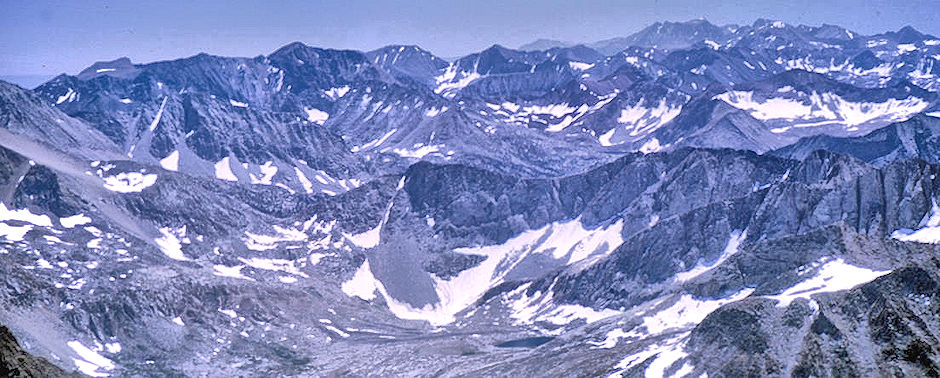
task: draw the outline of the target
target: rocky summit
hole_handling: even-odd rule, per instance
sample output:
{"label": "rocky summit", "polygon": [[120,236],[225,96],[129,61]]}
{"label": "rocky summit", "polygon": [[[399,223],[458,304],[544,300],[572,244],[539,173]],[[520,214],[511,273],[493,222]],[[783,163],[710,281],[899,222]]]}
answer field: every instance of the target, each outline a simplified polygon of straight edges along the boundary
{"label": "rocky summit", "polygon": [[835,25],[806,26],[761,19],[749,25],[714,25],[704,20],[656,23],[633,35],[584,44],[541,39],[517,50],[500,45],[450,60],[413,45],[393,45],[366,52],[313,47],[297,41],[258,57],[196,56],[142,64],[123,58],[97,62],[75,76],[62,74],[31,90],[0,81],[0,376],[712,376],[939,376],[940,365],[940,39],[909,28],[867,36]]}

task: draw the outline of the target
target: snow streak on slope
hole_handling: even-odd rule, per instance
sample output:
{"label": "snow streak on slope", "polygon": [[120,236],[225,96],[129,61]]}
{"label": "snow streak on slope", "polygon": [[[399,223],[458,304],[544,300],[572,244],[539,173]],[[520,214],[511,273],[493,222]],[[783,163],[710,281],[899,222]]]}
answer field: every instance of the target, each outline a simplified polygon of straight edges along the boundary
{"label": "snow streak on slope", "polygon": [[571,69],[577,71],[582,71],[587,70],[593,67],[596,64],[592,64],[574,61],[570,61],[568,64]]}
{"label": "snow streak on slope", "polygon": [[[416,309],[389,296],[381,282],[376,281],[375,285],[385,298],[390,310],[400,319],[425,320],[436,326],[453,323],[456,314],[467,308],[480,298],[487,290],[503,282],[504,277],[529,255],[536,254],[546,254],[567,264],[582,262],[588,263],[611,252],[623,242],[621,234],[623,220],[591,230],[585,229],[579,219],[562,222],[555,222],[537,230],[527,231],[500,245],[455,249],[456,253],[482,256],[486,258],[478,265],[460,272],[456,277],[444,280],[431,274],[439,303]],[[563,311],[554,315],[561,318],[569,318],[574,315]],[[361,283],[353,285],[349,287],[370,287],[374,285]],[[360,275],[357,271],[358,282],[364,282],[366,274]]]}
{"label": "snow streak on slope", "polygon": [[744,289],[728,297],[714,300],[703,300],[697,299],[690,295],[685,294],[678,298],[674,304],[667,308],[644,317],[642,325],[647,335],[653,335],[660,334],[668,330],[677,328],[690,327],[698,324],[709,314],[725,304],[737,301],[746,297],[752,293],[754,289]]}
{"label": "snow streak on slope", "polygon": [[365,249],[373,248],[378,245],[381,239],[381,230],[388,220],[393,203],[390,200],[383,218],[377,226],[367,231],[353,235],[345,233],[343,234],[345,238],[358,247]]}
{"label": "snow streak on slope", "polygon": [[58,97],[55,103],[56,104],[60,104],[66,101],[71,102],[75,100],[76,98],[77,92],[75,92],[72,88],[68,88],[67,92],[63,95]]}
{"label": "snow streak on slope", "polygon": [[458,91],[481,77],[479,73],[475,71],[469,72],[463,71],[457,72],[458,67],[452,63],[447,68],[443,74],[435,78],[437,86],[434,90],[434,92],[448,98],[453,98]]}
{"label": "snow streak on slope", "polygon": [[940,244],[940,207],[934,199],[930,212],[926,214],[920,225],[920,228],[916,230],[904,229],[895,230],[891,235],[892,238],[902,241],[936,244]]}
{"label": "snow streak on slope", "polygon": [[[847,101],[837,94],[812,92],[808,94],[797,91],[795,97],[773,97],[758,99],[754,97],[754,92],[746,91],[730,91],[717,95],[715,98],[735,107],[749,112],[752,117],[761,120],[785,120],[791,122],[793,127],[810,127],[828,125],[843,125],[849,131],[857,130],[857,126],[876,120],[893,121],[902,121],[926,108],[929,104],[916,96],[903,99],[890,99],[879,103]],[[788,131],[789,127],[772,130],[777,133]]]}
{"label": "snow streak on slope", "polygon": [[668,105],[664,99],[659,102],[655,107],[649,108],[645,106],[645,99],[632,106],[622,109],[617,121],[617,123],[625,125],[614,127],[598,137],[599,143],[603,146],[611,146],[621,144],[629,137],[635,137],[641,135],[646,135],[652,133],[678,116],[682,109],[682,105]]}
{"label": "snow streak on slope", "polygon": [[[358,247],[365,249],[369,249],[373,248],[379,244],[381,240],[381,230],[388,221],[394,202],[394,196],[386,206],[386,210],[382,220],[374,228],[358,234],[353,234],[343,233],[343,236],[352,243]],[[396,191],[400,191],[404,186],[406,177],[402,177],[399,182]]]}
{"label": "snow streak on slope", "polygon": [[513,310],[509,317],[516,319],[515,324],[531,324],[537,322],[546,322],[558,325],[564,325],[569,324],[579,319],[583,319],[588,324],[609,317],[621,314],[620,311],[605,308],[598,310],[578,305],[568,304],[556,305],[553,301],[554,294],[552,290],[554,284],[544,293],[540,291],[534,293],[530,296],[526,293],[532,283],[527,283],[509,293],[504,296],[509,302],[509,307]]}
{"label": "snow streak on slope", "polygon": [[616,93],[599,97],[597,102],[592,105],[584,104],[573,106],[566,102],[550,104],[521,106],[511,102],[504,102],[500,104],[486,104],[493,114],[504,117],[505,122],[520,125],[527,125],[533,122],[547,125],[544,131],[553,132],[561,132],[588,114],[602,108],[615,99]]}
{"label": "snow streak on slope", "polygon": [[820,266],[814,276],[799,283],[787,289],[779,295],[769,297],[778,301],[777,306],[782,307],[788,306],[792,301],[798,298],[808,299],[815,294],[847,290],[868,282],[891,272],[892,271],[876,271],[847,264],[841,259],[831,260],[824,259],[813,266]]}
{"label": "snow streak on slope", "polygon": [[[748,297],[755,290],[748,288],[724,298],[703,301],[685,293],[677,298],[669,307],[661,308],[659,304],[654,304],[658,309],[643,317],[641,324],[628,332],[618,329],[611,330],[604,341],[593,343],[599,348],[613,348],[621,338],[631,338],[640,339],[663,334],[669,331],[680,331],[676,336],[658,342],[628,356],[614,367],[619,370],[610,376],[620,377],[628,370],[636,367],[651,359],[644,372],[646,377],[663,377],[668,369],[679,361],[688,356],[684,348],[692,328],[700,323],[710,314],[722,306]],[[686,362],[672,376],[681,376],[691,371],[693,367]]]}
{"label": "snow streak on slope", "polygon": [[440,152],[444,145],[440,144],[436,145],[424,145],[423,143],[419,143],[414,145],[411,149],[401,148],[394,148],[392,151],[400,156],[404,158],[412,158],[421,159],[430,154],[436,153]]}
{"label": "snow streak on slope", "polygon": [[116,369],[114,363],[109,359],[88,348],[78,341],[70,341],[66,344],[81,358],[73,358],[73,361],[81,372],[88,376],[97,377],[104,377],[110,375],[106,372]]}
{"label": "snow streak on slope", "polygon": [[164,97],[164,98],[158,111],[149,128],[150,131],[154,131],[159,123],[168,99],[168,97]]}
{"label": "snow streak on slope", "polygon": [[647,134],[653,132],[661,126],[675,118],[681,112],[682,106],[673,106],[667,105],[665,99],[661,99],[659,103],[654,107],[650,108],[644,106],[645,99],[641,99],[636,105],[621,110],[620,117],[616,120],[619,123],[633,126],[628,135],[635,136],[641,134]]}
{"label": "snow streak on slope", "polygon": [[181,238],[185,238],[186,228],[185,226],[179,230],[176,230],[166,227],[160,229],[162,236],[155,239],[155,242],[163,253],[169,258],[180,261],[185,261],[190,260],[183,254],[182,249]]}
{"label": "snow streak on slope", "polygon": [[731,256],[737,253],[741,242],[747,238],[747,231],[735,230],[732,231],[726,246],[716,262],[706,265],[699,261],[697,265],[691,270],[677,274],[675,278],[676,282],[685,282],[702,274],[711,270],[720,265]]}
{"label": "snow streak on slope", "polygon": [[641,309],[652,307],[654,308],[646,313],[641,310],[637,314],[643,316],[640,324],[627,332],[622,329],[615,329],[607,333],[606,339],[600,342],[591,342],[599,348],[611,348],[617,345],[619,340],[630,337],[635,338],[643,338],[662,334],[667,331],[682,329],[690,329],[701,322],[709,314],[723,305],[741,300],[750,295],[755,290],[748,288],[723,298],[715,299],[699,299],[687,294],[672,297],[673,302],[667,306],[662,305],[671,298],[657,299],[654,303],[636,306]]}

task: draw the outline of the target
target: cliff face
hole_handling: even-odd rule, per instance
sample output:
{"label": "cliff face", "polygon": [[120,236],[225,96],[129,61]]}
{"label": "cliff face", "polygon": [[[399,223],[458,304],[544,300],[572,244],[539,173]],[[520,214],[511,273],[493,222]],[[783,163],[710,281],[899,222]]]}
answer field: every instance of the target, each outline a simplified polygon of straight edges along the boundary
{"label": "cliff face", "polygon": [[7,327],[0,325],[0,376],[7,377],[75,377],[79,375],[67,372],[43,358],[36,357],[23,350],[16,339]]}

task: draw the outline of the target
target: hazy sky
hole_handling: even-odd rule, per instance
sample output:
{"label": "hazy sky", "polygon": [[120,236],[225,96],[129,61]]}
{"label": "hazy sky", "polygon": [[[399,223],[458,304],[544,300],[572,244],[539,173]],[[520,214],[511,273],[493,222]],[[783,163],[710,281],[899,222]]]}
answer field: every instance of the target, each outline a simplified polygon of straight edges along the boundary
{"label": "hazy sky", "polygon": [[483,49],[497,42],[512,48],[540,37],[587,42],[630,34],[656,21],[681,21],[703,17],[716,24],[749,23],[760,17],[813,25],[830,22],[866,34],[898,29],[909,24],[923,32],[940,35],[938,0],[920,1],[863,0],[727,1],[689,0],[631,1],[590,0],[572,1],[420,0],[398,1],[360,0],[326,1],[254,1],[214,0],[82,1],[0,0],[0,75],[76,73],[96,61],[126,56],[139,63],[190,56],[201,52],[231,56],[255,56],[269,53],[290,41],[300,41],[313,46],[367,50],[390,44],[417,44],[443,57],[452,57]]}

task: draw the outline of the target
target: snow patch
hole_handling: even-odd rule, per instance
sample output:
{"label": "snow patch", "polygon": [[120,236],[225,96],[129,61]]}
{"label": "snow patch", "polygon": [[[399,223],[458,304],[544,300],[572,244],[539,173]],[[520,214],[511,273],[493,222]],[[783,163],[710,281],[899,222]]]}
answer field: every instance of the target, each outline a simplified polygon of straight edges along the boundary
{"label": "snow patch", "polygon": [[278,171],[278,167],[274,165],[272,161],[268,161],[264,164],[259,166],[259,170],[261,171],[261,175],[256,175],[252,173],[249,173],[249,177],[252,184],[272,185],[272,180],[274,176]]}
{"label": "snow patch", "polygon": [[233,319],[238,317],[237,313],[233,310],[229,309],[220,309],[217,311]]}
{"label": "snow patch", "polygon": [[294,167],[295,172],[305,191],[307,194],[313,193],[313,185],[309,179],[306,176],[298,167]]}
{"label": "snow patch", "polygon": [[755,289],[747,288],[727,297],[719,299],[701,300],[687,294],[683,294],[669,307],[643,318],[642,325],[648,335],[657,335],[671,329],[691,327],[698,324],[709,314],[725,304],[737,301],[748,297]]}
{"label": "snow patch", "polygon": [[277,225],[272,225],[272,228],[278,233],[275,235],[267,235],[257,234],[246,231],[245,234],[247,238],[244,240],[246,248],[256,251],[265,251],[277,248],[279,242],[301,242],[307,239],[306,230],[299,230],[291,228],[282,227]]}
{"label": "snow patch", "polygon": [[435,117],[441,113],[445,112],[448,108],[446,106],[440,107],[442,108],[433,107],[429,109],[425,112],[425,116],[428,117]]}
{"label": "snow patch", "polygon": [[582,71],[587,70],[593,67],[594,65],[595,64],[583,63],[585,62],[570,61],[568,64],[571,69],[577,71]]}
{"label": "snow patch", "polygon": [[660,144],[658,138],[652,138],[646,142],[640,147],[639,151],[644,154],[648,154],[657,152],[661,151],[663,147]]}
{"label": "snow patch", "polygon": [[[612,377],[622,377],[624,372],[639,365],[654,357],[654,361],[647,368],[643,375],[650,377],[663,377],[664,372],[663,370],[669,366],[662,366],[667,362],[670,364],[688,355],[684,352],[684,339],[689,333],[683,333],[665,340],[654,343],[641,350],[626,357],[617,364],[614,368],[619,370],[609,376]],[[675,374],[674,377],[681,377],[681,375]]]}
{"label": "snow patch", "polygon": [[702,274],[711,270],[725,262],[728,258],[737,253],[740,245],[747,237],[747,231],[733,230],[730,235],[726,246],[717,260],[710,264],[703,264],[700,260],[694,268],[688,271],[676,274],[675,281],[680,282],[686,282]]}
{"label": "snow patch", "polygon": [[421,159],[430,154],[439,152],[445,146],[441,144],[437,145],[425,145],[420,143],[417,145],[410,149],[404,148],[394,148],[392,151],[402,157],[407,158],[414,158]]}
{"label": "snow patch", "polygon": [[67,92],[63,95],[58,97],[56,101],[56,104],[60,104],[66,101],[71,102],[76,98],[76,94],[77,94],[72,88],[68,88]]}
{"label": "snow patch", "polygon": [[374,276],[369,265],[368,258],[363,263],[357,270],[352,278],[341,285],[341,290],[350,297],[358,297],[364,300],[370,301],[376,298],[376,292],[381,284]]}
{"label": "snow patch", "polygon": [[155,174],[145,174],[145,169],[138,172],[123,172],[113,176],[103,177],[105,188],[111,191],[122,193],[133,193],[140,192],[156,183],[158,176]]}
{"label": "snow patch", "polygon": [[871,281],[891,272],[892,271],[876,271],[848,264],[841,258],[830,260],[826,258],[816,264],[822,264],[814,276],[797,284],[774,296],[768,297],[778,301],[777,307],[785,307],[798,298],[808,299],[815,294],[847,290]]}
{"label": "snow patch", "polygon": [[249,259],[239,258],[239,261],[250,267],[263,270],[282,272],[306,278],[309,276],[300,271],[295,265],[295,261],[282,259],[269,259],[253,257]]}
{"label": "snow patch", "polygon": [[325,91],[324,92],[326,95],[335,100],[336,99],[344,97],[348,92],[351,88],[348,86],[344,86],[342,87],[335,87]]}
{"label": "snow patch", "polygon": [[577,305],[566,305],[556,306],[553,310],[536,318],[537,321],[543,321],[558,325],[565,325],[582,318],[588,325],[602,319],[621,314],[620,311],[609,309],[602,309],[598,311],[590,308]]}
{"label": "snow patch", "polygon": [[109,359],[84,346],[80,341],[70,341],[66,343],[81,359],[73,358],[73,361],[81,372],[89,376],[96,377],[102,377],[110,375],[106,372],[116,369],[114,363]]}
{"label": "snow patch", "polygon": [[163,236],[155,239],[155,242],[161,251],[169,258],[180,261],[188,261],[189,259],[183,254],[182,250],[181,238],[185,238],[186,229],[185,225],[181,228],[176,230],[166,227],[161,228],[160,231]]}
{"label": "snow patch", "polygon": [[234,174],[231,168],[230,161],[230,157],[226,157],[221,160],[215,164],[215,174],[218,179],[237,182],[238,178]]}
{"label": "snow patch", "polygon": [[179,165],[179,150],[175,150],[166,157],[160,160],[159,164],[165,169],[169,171],[178,171]]}
{"label": "snow patch", "polygon": [[666,99],[661,99],[655,107],[648,109],[645,105],[645,99],[641,99],[638,103],[632,106],[621,110],[621,114],[616,121],[621,124],[634,125],[629,135],[634,136],[644,133],[647,134],[653,132],[661,126],[675,118],[681,112],[682,106],[672,106],[666,103]]}
{"label": "snow patch", "polygon": [[762,120],[818,121],[792,125],[796,127],[810,127],[831,124],[841,124],[847,127],[857,126],[874,120],[885,119],[891,121],[900,121],[925,109],[929,105],[923,100],[914,96],[902,99],[891,98],[882,103],[860,102],[851,102],[834,93],[799,93],[796,98],[782,97],[771,97],[760,100],[754,98],[754,92],[746,91],[730,91],[714,96],[732,106],[749,112],[752,117]]}
{"label": "snow patch", "polygon": [[306,112],[308,121],[321,125],[327,120],[329,119],[329,114],[325,112],[315,108],[306,108],[305,106],[304,111]]}
{"label": "snow patch", "polygon": [[912,44],[898,44],[897,46],[898,54],[904,54],[908,52],[916,51],[917,49],[916,45]]}
{"label": "snow patch", "polygon": [[367,249],[373,248],[378,245],[381,239],[381,231],[384,225],[387,223],[393,203],[390,200],[383,218],[376,227],[364,232],[354,235],[343,233],[344,237],[352,243],[360,248]]}
{"label": "snow patch", "polygon": [[223,265],[213,265],[214,272],[212,273],[217,276],[233,278],[242,279],[253,281],[253,279],[242,274],[241,271],[244,267],[243,265],[234,266],[230,267]]}
{"label": "snow patch", "polygon": [[114,354],[119,353],[122,349],[121,344],[116,342],[114,343],[107,343],[105,344],[105,348],[109,353]]}
{"label": "snow patch", "polygon": [[919,229],[915,230],[905,229],[901,229],[894,231],[891,235],[892,238],[902,241],[935,244],[940,244],[940,207],[935,200],[932,200],[932,206],[930,211],[924,217],[920,224]]}
{"label": "snow patch", "polygon": [[5,221],[19,221],[42,227],[52,227],[51,219],[47,216],[34,214],[27,209],[12,210],[7,208],[1,201],[0,204],[0,222]]}
{"label": "snow patch", "polygon": [[[503,282],[505,276],[529,255],[539,253],[549,254],[556,259],[563,259],[569,264],[582,262],[586,264],[610,253],[623,242],[621,235],[623,220],[591,230],[585,229],[578,218],[571,221],[553,223],[537,230],[526,231],[503,244],[487,246],[454,249],[455,253],[482,256],[486,259],[476,266],[461,272],[456,276],[447,280],[431,275],[437,295],[440,300],[438,304],[430,304],[418,309],[396,301],[387,294],[379,282],[379,291],[383,293],[391,311],[399,318],[411,320],[424,320],[436,326],[448,324],[455,320],[455,315],[474,303],[489,289]],[[570,308],[556,314],[556,320],[567,319],[588,314],[587,310]],[[598,316],[608,316],[602,310]]]}
{"label": "snow patch", "polygon": [[442,75],[435,77],[437,85],[434,92],[448,98],[453,98],[457,92],[482,76],[477,72],[470,72],[462,71],[458,73],[458,67],[452,63],[450,64]]}

